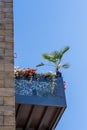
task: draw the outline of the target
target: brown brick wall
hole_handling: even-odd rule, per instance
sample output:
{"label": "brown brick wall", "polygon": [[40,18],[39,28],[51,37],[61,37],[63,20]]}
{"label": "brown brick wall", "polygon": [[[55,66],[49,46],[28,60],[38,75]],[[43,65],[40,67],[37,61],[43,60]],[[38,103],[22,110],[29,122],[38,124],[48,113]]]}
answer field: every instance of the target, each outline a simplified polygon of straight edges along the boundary
{"label": "brown brick wall", "polygon": [[0,130],[15,130],[15,105],[14,88],[14,37],[13,37],[14,35],[13,30],[14,32],[13,25],[13,0],[0,0]]}

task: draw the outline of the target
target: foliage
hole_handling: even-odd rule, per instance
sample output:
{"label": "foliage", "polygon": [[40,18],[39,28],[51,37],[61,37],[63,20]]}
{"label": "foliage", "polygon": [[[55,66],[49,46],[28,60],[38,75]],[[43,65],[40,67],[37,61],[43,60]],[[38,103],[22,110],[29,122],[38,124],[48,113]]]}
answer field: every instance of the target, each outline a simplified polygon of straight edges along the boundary
{"label": "foliage", "polygon": [[16,78],[29,78],[33,76],[36,72],[36,69],[29,68],[25,69],[23,69],[15,67],[14,70],[15,79]]}
{"label": "foliage", "polygon": [[[44,59],[52,63],[53,63],[56,68],[56,73],[59,71],[60,67],[64,68],[66,68],[64,69],[69,68],[69,64],[67,63],[66,63],[62,65],[61,64],[64,54],[71,48],[68,46],[67,46],[62,49],[63,50],[57,51],[58,50],[51,52],[53,53],[43,53],[42,56]],[[46,64],[43,63],[41,63],[36,66],[37,67],[43,66]]]}
{"label": "foliage", "polygon": [[[29,68],[25,69],[24,67],[24,69],[17,67],[14,68],[14,73],[16,80],[18,77],[18,79],[22,78],[23,79],[29,80],[31,82],[33,79],[34,77],[36,80],[38,85],[38,79],[39,81],[40,77],[42,77],[46,79],[50,79],[48,80],[51,81],[51,93],[53,93],[55,85],[56,85],[55,82],[55,80],[54,80],[56,77],[56,75],[51,72],[45,73],[36,73],[36,69]],[[64,80],[64,89],[66,89],[66,83]]]}
{"label": "foliage", "polygon": [[45,77],[50,77],[50,80],[52,77],[56,77],[54,76],[56,75],[51,72],[43,73],[38,73],[37,74],[36,69],[29,68],[25,69],[24,67],[24,69],[17,67],[16,68],[15,66],[14,71],[15,78],[28,78],[36,76],[36,78],[39,77],[37,78],[42,77],[40,76],[47,78]]}

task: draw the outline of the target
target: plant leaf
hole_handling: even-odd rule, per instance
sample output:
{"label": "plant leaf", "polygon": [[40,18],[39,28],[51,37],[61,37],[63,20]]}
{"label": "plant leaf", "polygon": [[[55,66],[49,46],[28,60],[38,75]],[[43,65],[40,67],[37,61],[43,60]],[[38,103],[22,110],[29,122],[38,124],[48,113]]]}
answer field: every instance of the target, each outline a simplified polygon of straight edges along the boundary
{"label": "plant leaf", "polygon": [[67,63],[65,64],[63,64],[62,67],[66,69],[70,67],[71,66]]}
{"label": "plant leaf", "polygon": [[43,63],[39,63],[41,64],[36,65],[36,67],[44,66],[46,64]]}
{"label": "plant leaf", "polygon": [[60,52],[62,55],[70,49],[70,48],[71,47],[67,46],[63,48]]}
{"label": "plant leaf", "polygon": [[43,55],[42,53],[43,58],[49,61],[50,61],[51,57],[49,54],[44,53]]}
{"label": "plant leaf", "polygon": [[59,59],[60,55],[61,54],[57,51],[54,51],[52,54],[54,58],[55,59]]}
{"label": "plant leaf", "polygon": [[43,55],[42,53],[43,58],[51,62],[55,63],[56,62],[56,58],[55,60],[52,54],[48,54],[44,53]]}

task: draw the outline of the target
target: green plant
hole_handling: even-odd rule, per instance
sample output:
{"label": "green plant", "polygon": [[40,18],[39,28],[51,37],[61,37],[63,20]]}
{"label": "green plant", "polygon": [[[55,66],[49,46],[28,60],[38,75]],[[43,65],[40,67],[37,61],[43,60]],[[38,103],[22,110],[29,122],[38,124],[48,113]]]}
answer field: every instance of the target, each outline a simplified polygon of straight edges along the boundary
{"label": "green plant", "polygon": [[[56,69],[56,76],[58,76],[60,67],[64,68],[66,68],[64,69],[69,68],[69,64],[68,63],[62,64],[61,63],[64,55],[70,48],[71,47],[67,46],[62,49],[63,50],[57,51],[58,50],[51,52],[53,53],[44,53],[42,54],[43,58],[50,62],[51,63],[53,63]],[[41,63],[36,66],[37,67],[43,66],[46,64],[43,63]]]}

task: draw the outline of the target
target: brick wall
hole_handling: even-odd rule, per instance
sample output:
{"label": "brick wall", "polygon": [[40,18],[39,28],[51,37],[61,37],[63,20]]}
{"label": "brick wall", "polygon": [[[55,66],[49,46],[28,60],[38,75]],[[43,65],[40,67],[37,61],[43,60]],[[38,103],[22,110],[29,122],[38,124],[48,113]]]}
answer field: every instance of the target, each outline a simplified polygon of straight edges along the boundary
{"label": "brick wall", "polygon": [[14,55],[14,51],[13,30],[13,0],[0,0],[0,130],[15,130],[15,109],[14,86],[14,58],[13,53]]}

